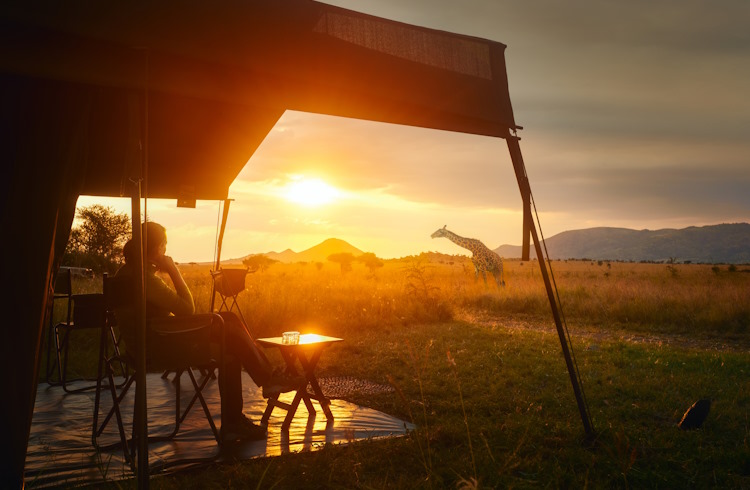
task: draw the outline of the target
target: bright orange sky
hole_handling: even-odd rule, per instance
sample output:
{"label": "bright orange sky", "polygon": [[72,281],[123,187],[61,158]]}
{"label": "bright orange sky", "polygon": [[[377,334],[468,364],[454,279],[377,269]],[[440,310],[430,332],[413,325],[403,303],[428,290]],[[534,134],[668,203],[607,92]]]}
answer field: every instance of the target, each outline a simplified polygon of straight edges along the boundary
{"label": "bright orange sky", "polygon": [[[494,0],[327,0],[331,4],[408,23],[505,42],[510,93],[517,122],[523,126],[521,145],[545,237],[567,230],[604,226],[651,229],[750,221],[750,140],[746,137],[750,110],[750,58],[749,3],[737,0],[723,1],[721,9],[697,0],[678,2],[590,2],[584,1],[498,2]],[[386,259],[433,250],[449,253],[465,253],[447,240],[429,238],[431,233],[444,225],[460,235],[481,239],[490,248],[521,242],[521,201],[504,140],[309,114],[289,112],[284,115],[230,188],[231,205],[221,258],[288,249],[299,252],[333,236]],[[149,218],[168,226],[169,252],[178,261],[209,261],[213,259],[218,217],[218,202],[200,202],[197,209],[177,209],[174,202],[148,201]],[[289,193],[290,183],[324,191],[327,201],[311,207]],[[81,197],[79,206],[101,201],[129,213],[129,202]]]}
{"label": "bright orange sky", "polygon": [[[495,139],[317,115],[290,112],[284,115],[230,188],[231,205],[222,251],[223,259],[290,248],[298,253],[332,237],[340,238],[365,251],[373,252],[386,259],[433,250],[455,253],[466,252],[445,240],[432,240],[430,234],[446,224],[458,233],[475,236],[494,248],[504,243],[520,242],[520,197],[504,141]],[[148,200],[148,218],[166,225],[169,236],[169,253],[178,261],[210,261],[214,256],[220,203],[203,201],[194,209],[178,209],[172,200]],[[494,180],[498,185],[489,188],[484,181],[475,192],[465,193],[465,182],[460,190],[452,190],[452,180],[461,181],[467,165],[486,167],[483,180]],[[112,206],[119,212],[130,213],[129,199],[106,199],[81,196],[78,206],[99,203]],[[499,154],[489,166],[478,161],[477,145]],[[430,171],[432,165],[443,167],[439,172]],[[397,148],[411,148],[399,154]],[[434,132],[439,135],[437,147]]]}

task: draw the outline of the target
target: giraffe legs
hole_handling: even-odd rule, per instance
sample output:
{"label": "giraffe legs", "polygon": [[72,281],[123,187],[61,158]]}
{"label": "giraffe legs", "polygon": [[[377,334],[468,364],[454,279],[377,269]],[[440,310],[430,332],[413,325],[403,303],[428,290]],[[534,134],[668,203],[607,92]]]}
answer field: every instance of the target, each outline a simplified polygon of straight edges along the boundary
{"label": "giraffe legs", "polygon": [[483,269],[481,272],[484,283],[487,288],[488,285],[486,275],[486,273]]}
{"label": "giraffe legs", "polygon": [[505,287],[505,282],[502,278],[502,275],[499,273],[493,273],[494,278],[498,287],[498,288]]}

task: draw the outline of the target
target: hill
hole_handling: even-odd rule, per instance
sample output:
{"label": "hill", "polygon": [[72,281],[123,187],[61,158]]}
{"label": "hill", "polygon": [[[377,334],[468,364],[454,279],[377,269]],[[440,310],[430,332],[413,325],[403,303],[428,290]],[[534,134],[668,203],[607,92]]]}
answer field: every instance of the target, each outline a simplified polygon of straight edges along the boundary
{"label": "hill", "polygon": [[[551,259],[587,259],[638,261],[667,261],[674,258],[678,262],[725,263],[750,263],[750,223],[736,223],[679,229],[639,230],[620,228],[603,227],[563,232],[546,239],[546,244]],[[521,254],[521,246],[503,245],[494,250],[505,258],[519,258]],[[531,256],[536,257],[532,245]]]}
{"label": "hill", "polygon": [[[327,257],[336,253],[350,253],[356,257],[364,253],[344,240],[333,238],[329,238],[317,245],[298,253],[288,249],[280,253],[274,252],[270,252],[262,254],[269,258],[285,263],[304,262],[323,262],[327,261]],[[232,263],[241,263],[246,257],[259,254],[250,254],[246,256],[238,259],[232,259]]]}

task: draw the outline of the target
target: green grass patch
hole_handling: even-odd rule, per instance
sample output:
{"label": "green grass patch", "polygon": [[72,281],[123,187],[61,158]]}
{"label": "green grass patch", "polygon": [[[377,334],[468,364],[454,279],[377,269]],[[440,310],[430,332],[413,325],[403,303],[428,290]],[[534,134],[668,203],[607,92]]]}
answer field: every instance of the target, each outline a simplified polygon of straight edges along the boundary
{"label": "green grass patch", "polygon": [[[739,488],[750,484],[748,354],[708,352],[608,341],[593,343],[585,338],[574,345],[597,438],[591,445],[583,441],[583,429],[556,334],[482,327],[451,322],[390,329],[380,334],[349,332],[345,342],[321,361],[321,375],[349,375],[381,382],[387,380],[397,387],[397,394],[355,397],[352,401],[413,421],[419,429],[405,438],[356,442],[345,446],[329,446],[315,452],[215,466],[154,480],[154,488],[299,488],[303,481],[306,488]],[[713,398],[712,411],[702,429],[684,432],[676,427],[684,411],[698,398]]]}

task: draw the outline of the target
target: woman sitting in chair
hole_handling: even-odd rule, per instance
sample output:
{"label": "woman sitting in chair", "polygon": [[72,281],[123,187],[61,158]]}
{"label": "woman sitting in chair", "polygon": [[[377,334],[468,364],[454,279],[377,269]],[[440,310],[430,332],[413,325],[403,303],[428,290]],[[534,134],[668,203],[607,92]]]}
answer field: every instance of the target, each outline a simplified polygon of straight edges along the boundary
{"label": "woman sitting in chair", "polygon": [[[224,441],[265,438],[266,429],[254,424],[243,414],[241,369],[243,366],[253,380],[262,389],[264,398],[298,388],[304,380],[298,376],[290,376],[278,369],[274,369],[261,349],[250,335],[241,320],[232,312],[219,312],[224,321],[226,354],[224,372],[219,372],[220,379],[222,416],[221,436]],[[156,222],[146,221],[142,226],[144,241],[144,261],[146,265],[146,317],[192,315],[195,311],[192,295],[179,270],[171,257],[165,254],[167,242],[166,229]],[[132,239],[124,247],[125,264],[116,275],[134,275],[135,253],[135,244]],[[170,287],[156,272],[165,272],[172,281],[174,288]],[[221,331],[212,331],[211,335],[218,345],[221,338]]]}

